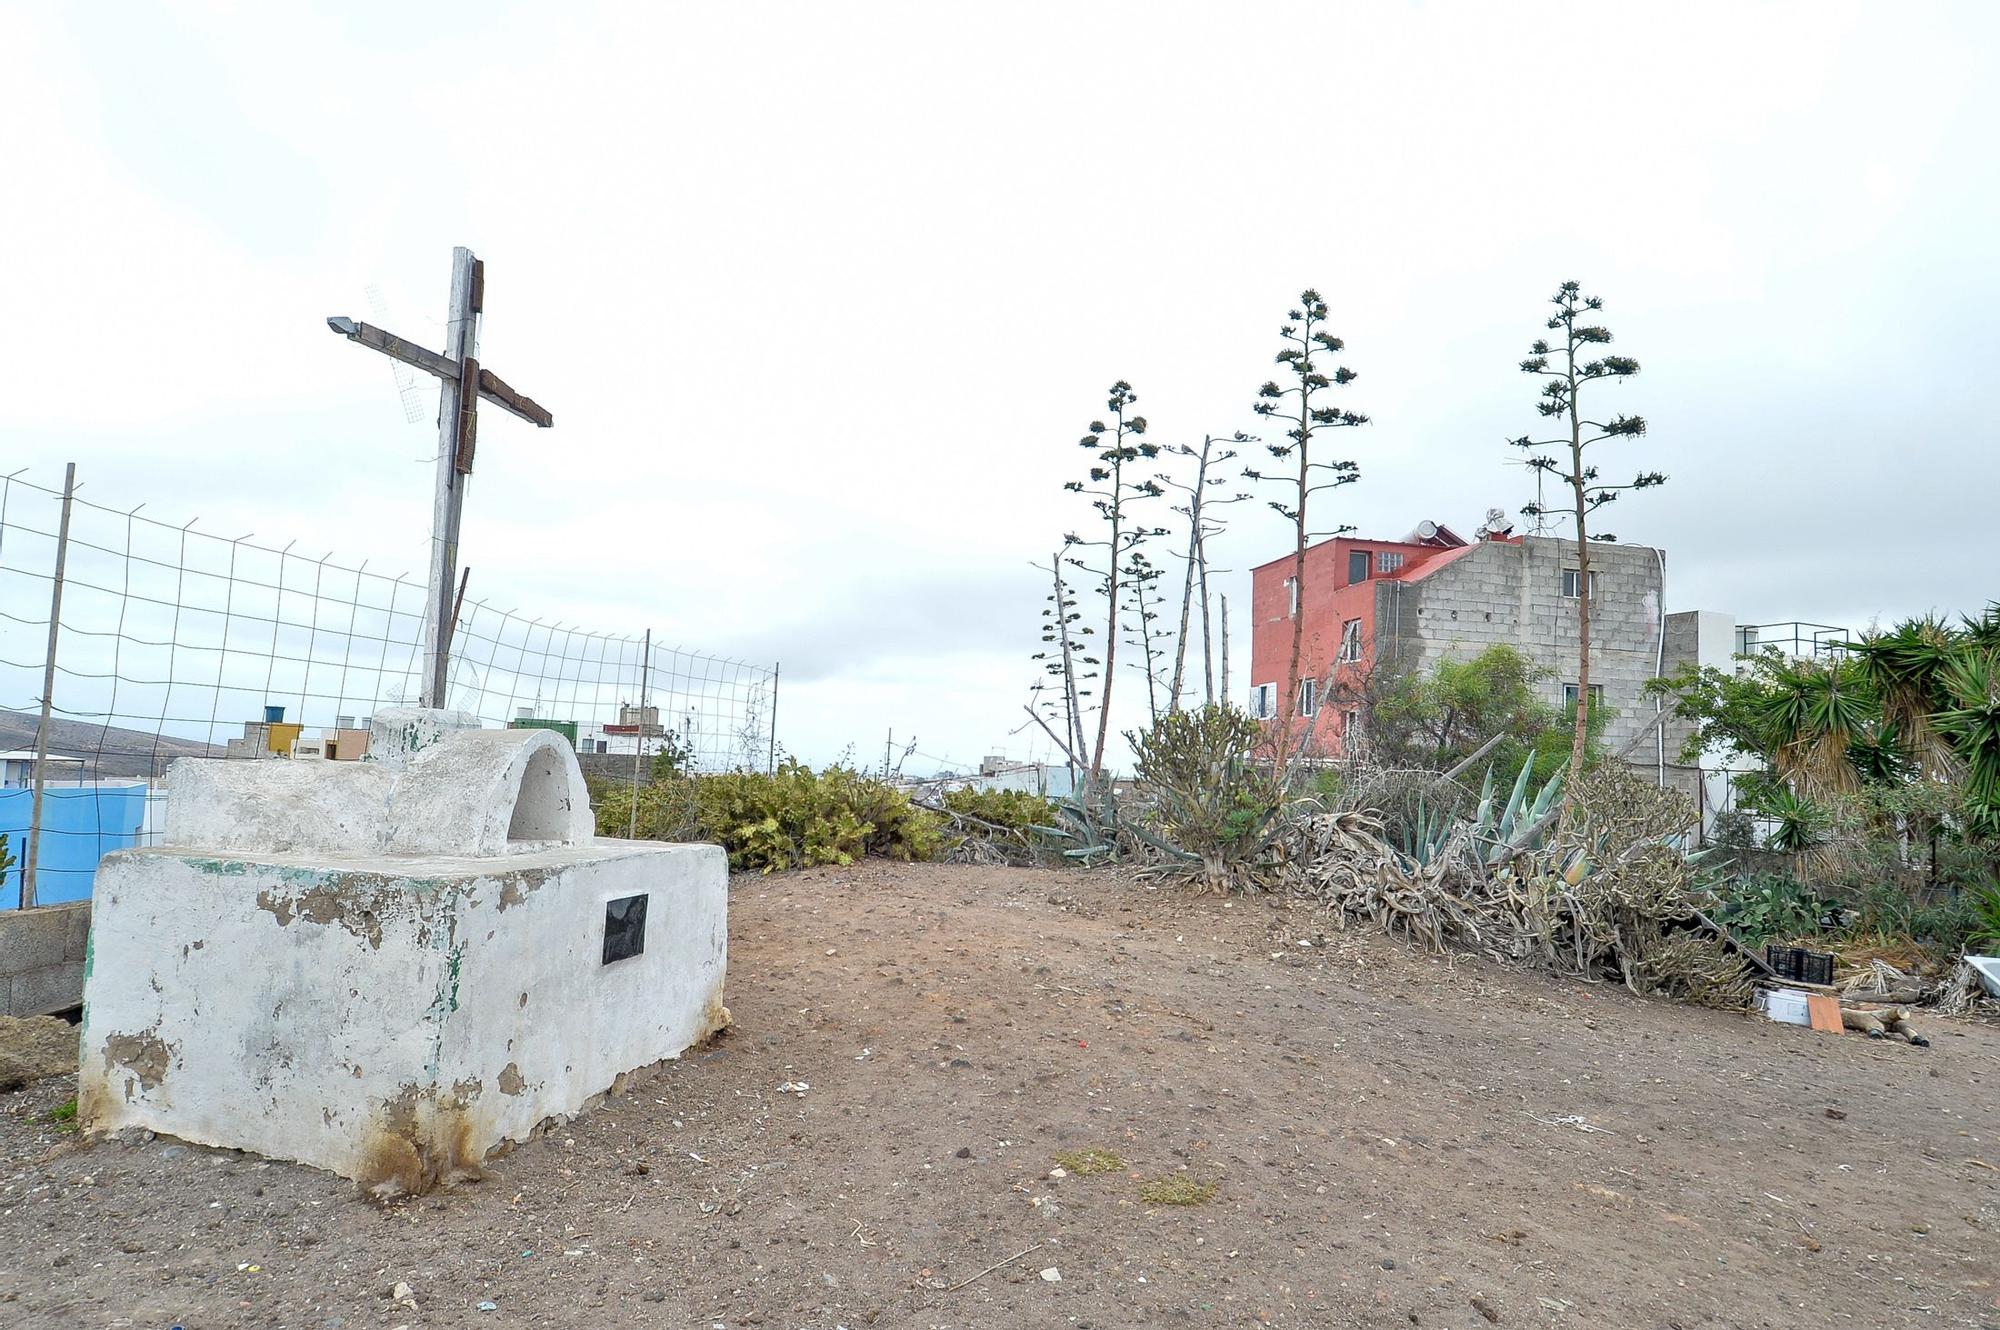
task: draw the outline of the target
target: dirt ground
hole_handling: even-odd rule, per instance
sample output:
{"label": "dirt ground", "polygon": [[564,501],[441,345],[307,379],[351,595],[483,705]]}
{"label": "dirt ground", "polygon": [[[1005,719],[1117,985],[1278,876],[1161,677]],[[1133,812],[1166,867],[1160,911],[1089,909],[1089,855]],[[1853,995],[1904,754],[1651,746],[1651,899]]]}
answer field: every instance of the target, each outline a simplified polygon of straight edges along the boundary
{"label": "dirt ground", "polygon": [[[501,1159],[486,1182],[383,1208],[329,1174],[171,1142],[85,1145],[42,1117],[71,1093],[62,1079],[0,1097],[0,1325],[29,1327],[764,1326],[774,1327],[1499,1326],[1657,1327],[2000,1326],[2000,1030],[1931,1019],[1931,1050],[1792,1028],[1422,955],[1284,903],[1196,899],[1103,874],[873,865],[734,882],[728,998],[736,1028],[713,1045],[642,1076],[627,1094]],[[1216,1187],[1201,1205],[1150,1204],[1142,1194],[1162,1177]],[[1120,1168],[1051,1178],[1059,1153],[1115,1153]]]}
{"label": "dirt ground", "polygon": [[20,1018],[0,1016],[0,1091],[16,1090],[44,1077],[75,1070],[77,1061],[77,1038],[75,1028],[68,1022],[52,1015]]}

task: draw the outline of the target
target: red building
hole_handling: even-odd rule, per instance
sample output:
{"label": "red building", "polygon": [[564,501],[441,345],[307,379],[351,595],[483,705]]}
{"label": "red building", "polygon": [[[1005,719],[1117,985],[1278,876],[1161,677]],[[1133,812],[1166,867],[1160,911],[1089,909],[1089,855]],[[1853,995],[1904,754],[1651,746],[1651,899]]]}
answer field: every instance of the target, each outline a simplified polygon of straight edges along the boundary
{"label": "red building", "polygon": [[[1740,635],[1732,616],[1704,611],[1666,612],[1666,551],[1621,541],[1592,544],[1587,578],[1574,540],[1548,535],[1515,536],[1500,510],[1491,510],[1471,541],[1428,521],[1402,540],[1330,539],[1307,549],[1304,603],[1293,592],[1294,560],[1287,554],[1252,571],[1251,711],[1275,728],[1284,699],[1294,627],[1302,630],[1299,711],[1292,733],[1307,754],[1335,757],[1352,744],[1354,716],[1320,700],[1324,690],[1350,697],[1372,669],[1427,671],[1448,660],[1470,660],[1497,645],[1511,646],[1534,668],[1533,693],[1551,709],[1604,708],[1602,746],[1662,785],[1682,789],[1708,819],[1732,804],[1734,772],[1725,753],[1691,765],[1680,759],[1692,725],[1674,718],[1648,690],[1650,682],[1690,663],[1729,669],[1733,655],[1772,638]],[[1580,679],[1577,603],[1586,590],[1592,604],[1589,682]]]}
{"label": "red building", "polygon": [[[1252,569],[1252,714],[1276,722],[1285,703],[1286,681],[1296,619],[1304,621],[1299,676],[1299,719],[1292,730],[1304,752],[1337,755],[1351,718],[1319,706],[1321,689],[1367,667],[1375,657],[1381,584],[1417,581],[1477,548],[1441,523],[1425,522],[1401,541],[1338,537],[1307,547],[1306,556],[1303,604],[1294,584],[1295,561],[1291,553]],[[1514,540],[1512,536],[1482,534],[1487,540]]]}

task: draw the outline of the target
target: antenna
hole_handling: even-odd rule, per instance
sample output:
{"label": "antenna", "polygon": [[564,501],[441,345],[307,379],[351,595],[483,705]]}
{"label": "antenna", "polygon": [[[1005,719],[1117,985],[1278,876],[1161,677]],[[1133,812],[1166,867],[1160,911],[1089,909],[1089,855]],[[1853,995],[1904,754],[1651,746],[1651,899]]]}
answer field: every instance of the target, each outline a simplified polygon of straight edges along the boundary
{"label": "antenna", "polygon": [[1544,485],[1546,473],[1543,468],[1535,466],[1532,459],[1524,459],[1510,464],[1523,466],[1535,472],[1535,508],[1533,534],[1539,536],[1545,534],[1547,518],[1544,510]]}

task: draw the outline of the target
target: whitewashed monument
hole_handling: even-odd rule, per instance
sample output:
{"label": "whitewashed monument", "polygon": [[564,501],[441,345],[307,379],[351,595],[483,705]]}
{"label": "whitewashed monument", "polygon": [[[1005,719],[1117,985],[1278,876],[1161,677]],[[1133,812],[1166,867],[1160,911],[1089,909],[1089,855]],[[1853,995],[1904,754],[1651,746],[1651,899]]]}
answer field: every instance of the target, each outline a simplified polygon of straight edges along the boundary
{"label": "whitewashed monument", "polygon": [[577,1113],[628,1071],[677,1055],[725,1026],[726,860],[720,847],[596,839],[581,773],[568,743],[551,731],[466,729],[444,713],[410,709],[377,718],[367,762],[181,760],[168,773],[168,846],[109,854],[98,871],[83,1024],[79,1117],[94,1132],[133,1126],[327,1168],[381,1195],[416,1193],[465,1175],[548,1119]]}

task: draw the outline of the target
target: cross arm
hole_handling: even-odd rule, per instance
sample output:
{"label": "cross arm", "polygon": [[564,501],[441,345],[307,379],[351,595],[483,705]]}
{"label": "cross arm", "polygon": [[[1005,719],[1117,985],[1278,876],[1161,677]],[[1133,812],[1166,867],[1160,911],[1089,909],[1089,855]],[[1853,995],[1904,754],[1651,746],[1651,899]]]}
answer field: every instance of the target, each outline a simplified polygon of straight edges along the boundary
{"label": "cross arm", "polygon": [[458,365],[445,357],[370,324],[343,317],[328,317],[327,324],[331,330],[359,344],[370,348],[443,379],[456,381],[459,377]]}
{"label": "cross arm", "polygon": [[[457,381],[461,376],[459,366],[445,357],[387,331],[361,321],[335,316],[327,319],[329,328],[355,342],[443,379]],[[543,428],[553,427],[552,414],[545,408],[512,388],[492,372],[482,368],[478,371],[476,387],[478,396],[522,419]]]}
{"label": "cross arm", "polygon": [[488,370],[480,368],[477,375],[477,391],[479,396],[518,417],[543,428],[553,427],[552,413],[529,398],[517,392]]}

